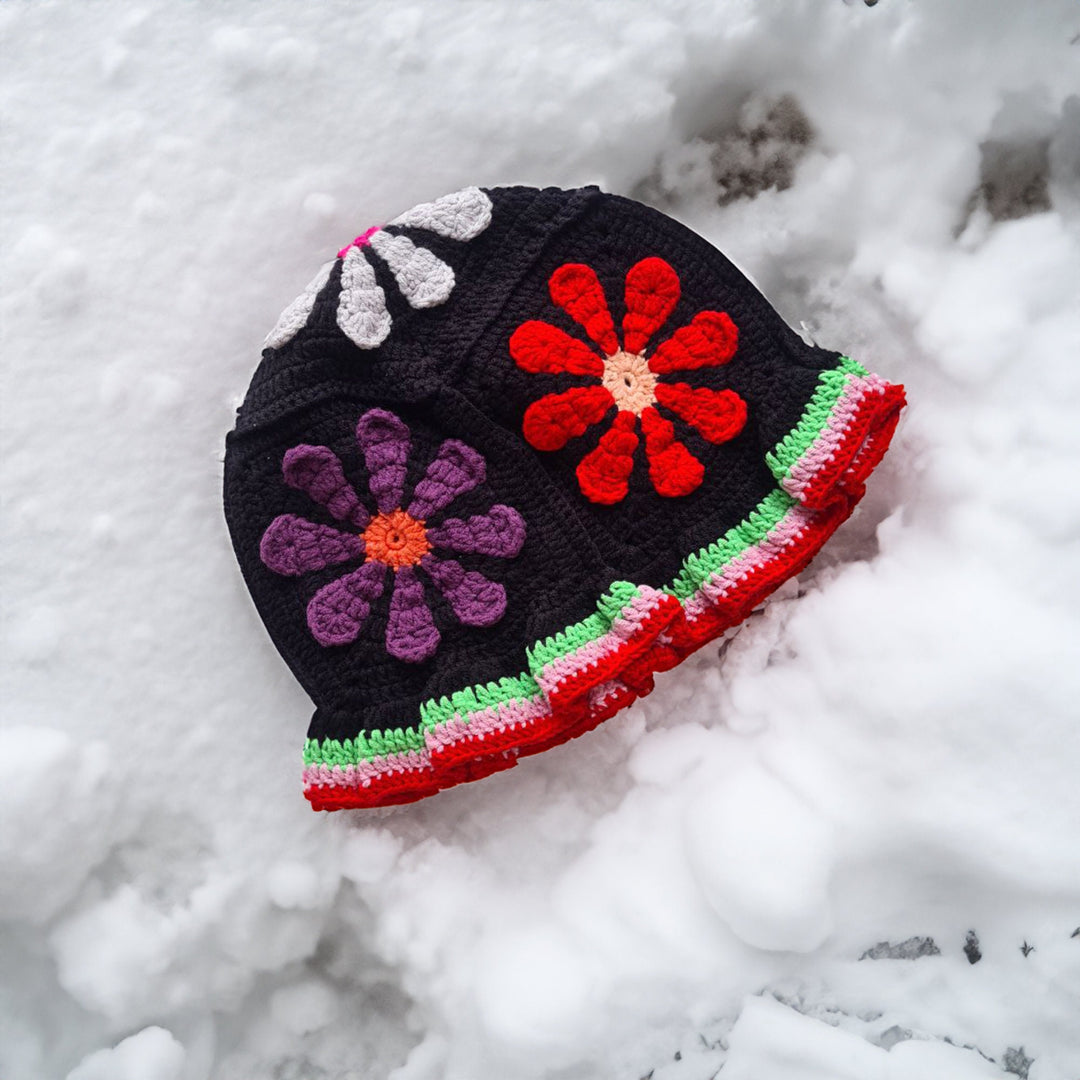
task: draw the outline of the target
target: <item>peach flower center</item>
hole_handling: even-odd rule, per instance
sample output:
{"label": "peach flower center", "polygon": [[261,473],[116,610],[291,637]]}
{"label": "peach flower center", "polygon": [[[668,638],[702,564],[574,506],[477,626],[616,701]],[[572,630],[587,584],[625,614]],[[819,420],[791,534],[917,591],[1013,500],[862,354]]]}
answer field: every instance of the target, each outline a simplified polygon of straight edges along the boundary
{"label": "peach flower center", "polygon": [[642,355],[619,350],[604,360],[603,385],[612,395],[619,410],[639,415],[656,400],[655,391],[657,376],[649,369],[647,360]]}
{"label": "peach flower center", "polygon": [[400,509],[387,513],[382,513],[371,519],[362,535],[365,546],[367,561],[376,560],[396,569],[418,563],[432,548],[426,534],[425,522],[412,516]]}

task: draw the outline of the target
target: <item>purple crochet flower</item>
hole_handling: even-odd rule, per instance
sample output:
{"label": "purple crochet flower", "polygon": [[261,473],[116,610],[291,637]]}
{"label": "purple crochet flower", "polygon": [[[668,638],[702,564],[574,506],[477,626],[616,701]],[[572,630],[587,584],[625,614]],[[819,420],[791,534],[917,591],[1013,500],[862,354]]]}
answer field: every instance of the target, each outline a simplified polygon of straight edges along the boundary
{"label": "purple crochet flower", "polygon": [[309,496],[343,526],[339,529],[290,514],[279,515],[267,528],[259,545],[262,562],[278,575],[295,576],[362,559],[362,565],[317,590],[307,606],[307,623],[315,639],[326,647],[354,642],[384,589],[388,574],[394,578],[385,641],[388,654],[407,662],[421,662],[433,656],[441,639],[425,597],[425,577],[445,597],[459,622],[483,628],[498,623],[506,609],[506,588],[452,559],[435,556],[433,550],[511,558],[519,553],[525,538],[525,524],[518,511],[498,503],[483,514],[433,523],[431,519],[485,479],[485,460],[476,450],[453,438],[443,442],[404,509],[404,484],[410,447],[410,430],[399,417],[382,409],[371,409],[360,417],[355,434],[369,474],[368,486],[377,512],[367,510],[346,478],[340,459],[326,446],[296,445],[283,456],[283,473],[286,483]]}

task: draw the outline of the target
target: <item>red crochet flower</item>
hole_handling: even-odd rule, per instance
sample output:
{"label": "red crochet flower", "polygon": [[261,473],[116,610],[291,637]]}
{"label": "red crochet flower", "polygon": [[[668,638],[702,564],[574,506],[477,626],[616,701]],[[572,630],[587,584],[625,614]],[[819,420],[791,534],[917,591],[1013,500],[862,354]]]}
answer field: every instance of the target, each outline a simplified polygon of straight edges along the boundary
{"label": "red crochet flower", "polygon": [[674,425],[656,409],[662,406],[696,429],[710,443],[721,444],[737,436],[746,423],[746,402],[735,392],[660,381],[672,373],[725,365],[737,350],[738,329],[726,313],[703,310],[645,357],[646,342],[664,325],[681,296],[680,280],[673,268],[660,257],[648,257],[630,268],[626,276],[622,348],[596,272],[585,264],[564,264],[553,273],[548,284],[552,300],[580,325],[603,355],[551,324],[533,319],[519,326],[510,339],[510,352],[517,365],[526,372],[567,374],[598,379],[600,384],[547,395],[529,406],[523,420],[523,435],[538,450],[553,452],[601,421],[614,405],[618,410],[610,428],[575,470],[583,494],[595,503],[614,504],[626,497],[638,437],[636,429],[640,417],[652,484],[660,496],[675,497],[692,493],[704,480],[704,466],[675,436]]}

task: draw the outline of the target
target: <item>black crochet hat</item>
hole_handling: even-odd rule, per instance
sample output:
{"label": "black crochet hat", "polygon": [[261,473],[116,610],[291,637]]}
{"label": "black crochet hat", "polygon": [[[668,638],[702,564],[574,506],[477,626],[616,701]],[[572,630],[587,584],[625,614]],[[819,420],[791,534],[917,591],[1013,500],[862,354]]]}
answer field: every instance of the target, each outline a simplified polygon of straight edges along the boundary
{"label": "black crochet hat", "polygon": [[414,209],[355,238],[326,266],[275,326],[226,445],[225,510],[242,573],[274,643],[316,705],[304,753],[305,793],[315,808],[370,807],[416,800],[581,734],[653,688],[653,677],[737,623],[783,581],[800,571],[852,510],[888,444],[905,399],[902,391],[837,353],[804,344],[728,260],[699,236],[651,208],[600,191],[473,187]]}

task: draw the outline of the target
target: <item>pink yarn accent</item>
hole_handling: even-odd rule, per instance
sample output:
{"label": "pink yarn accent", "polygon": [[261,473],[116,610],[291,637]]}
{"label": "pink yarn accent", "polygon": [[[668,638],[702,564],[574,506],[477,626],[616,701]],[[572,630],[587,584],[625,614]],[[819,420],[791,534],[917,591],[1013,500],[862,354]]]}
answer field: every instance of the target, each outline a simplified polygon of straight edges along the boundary
{"label": "pink yarn accent", "polygon": [[364,247],[369,246],[372,236],[381,230],[383,226],[372,226],[340,250],[337,255],[338,258],[344,258],[345,254],[353,247]]}
{"label": "pink yarn accent", "polygon": [[534,675],[539,686],[548,694],[558,689],[561,683],[590,666],[595,666],[606,656],[620,648],[628,640],[632,639],[648,616],[664,601],[666,594],[653,590],[643,591],[643,595],[634,598],[613,621],[609,631],[575,651],[550,662]]}
{"label": "pink yarn accent", "polygon": [[[531,701],[508,701],[453,718],[425,732],[426,751],[397,753],[346,767],[310,766],[304,770],[304,786],[366,786],[379,776],[393,770],[430,768],[430,754],[468,740],[482,741],[487,735],[534,726],[551,715],[552,710],[546,693]],[[635,634],[645,620],[664,600],[665,594],[654,590],[630,601],[613,621],[610,630],[599,638],[566,657],[547,666],[536,680],[544,690],[550,690],[564,679],[616,650]],[[618,683],[608,683],[599,698],[590,702],[594,708],[619,688]]]}
{"label": "pink yarn accent", "polygon": [[[464,715],[459,715],[425,733],[425,743],[434,753],[466,740],[482,741],[487,735],[511,729],[531,727],[552,715],[548,694],[566,679],[589,666],[594,665],[632,639],[649,616],[665,602],[666,594],[652,589],[631,601],[613,621],[608,632],[571,654],[546,666],[535,678],[545,693],[531,701],[508,701]],[[589,696],[589,709],[593,712],[624,687],[617,681],[610,681]]]}
{"label": "pink yarn accent", "polygon": [[800,498],[820,470],[833,460],[834,453],[845,437],[853,421],[862,408],[865,398],[872,394],[883,394],[889,384],[878,376],[871,374],[864,377],[856,377],[849,380],[831,412],[828,423],[815,441],[791,467],[787,476],[780,485],[783,489],[796,498]]}
{"label": "pink yarn accent", "polygon": [[[393,753],[353,765],[343,766],[312,765],[304,768],[304,787],[347,788],[366,787],[387,774],[432,769],[431,755],[466,741],[482,742],[490,735],[533,727],[553,714],[547,694],[565,679],[595,663],[633,638],[650,614],[666,600],[666,594],[646,588],[620,611],[605,634],[569,655],[546,666],[536,678],[544,693],[530,701],[507,701],[453,718],[425,732],[426,750]],[[590,711],[594,711],[624,687],[617,681],[611,681],[594,690],[589,699]]]}
{"label": "pink yarn accent", "polygon": [[[418,751],[398,752],[347,766],[311,765],[302,770],[305,789],[350,789],[364,788],[391,774],[403,775],[432,769],[432,756],[462,743],[476,742],[479,754],[487,737],[511,731],[523,733],[553,715],[548,693],[565,679],[597,662],[632,639],[651,613],[665,602],[666,594],[647,588],[624,607],[614,619],[608,632],[570,655],[546,666],[536,680],[544,692],[532,700],[503,702],[464,714],[457,714],[449,720],[425,731],[426,749]],[[611,698],[625,689],[619,681],[613,680],[593,689],[589,696],[588,711],[592,716]]]}
{"label": "pink yarn accent", "polygon": [[591,690],[588,698],[590,709],[594,711],[602,707],[611,699],[628,690],[625,684],[616,679],[601,684]]}
{"label": "pink yarn accent", "polygon": [[466,739],[480,739],[489,734],[509,729],[526,728],[551,715],[550,705],[542,698],[531,701],[513,701],[503,702],[463,716],[459,714],[445,723],[425,732],[425,741],[430,751],[449,747]]}
{"label": "pink yarn accent", "polygon": [[369,786],[371,782],[389,774],[431,769],[430,753],[426,750],[396,752],[356,764],[329,766],[325,764],[308,766],[303,769],[304,788],[319,787],[352,788]]}
{"label": "pink yarn accent", "polygon": [[791,508],[766,536],[763,540],[747,549],[720,570],[707,578],[693,595],[684,601],[683,606],[687,622],[693,622],[730,592],[740,590],[749,578],[766,567],[787,548],[798,541],[804,529],[818,517],[818,512],[796,504]]}

